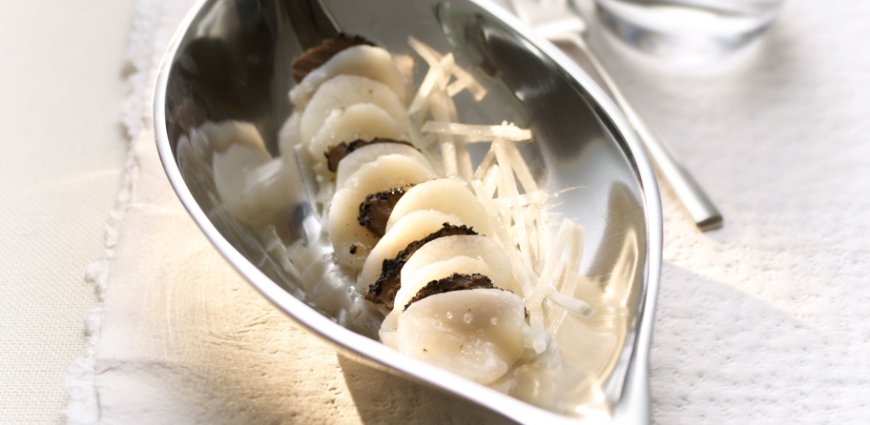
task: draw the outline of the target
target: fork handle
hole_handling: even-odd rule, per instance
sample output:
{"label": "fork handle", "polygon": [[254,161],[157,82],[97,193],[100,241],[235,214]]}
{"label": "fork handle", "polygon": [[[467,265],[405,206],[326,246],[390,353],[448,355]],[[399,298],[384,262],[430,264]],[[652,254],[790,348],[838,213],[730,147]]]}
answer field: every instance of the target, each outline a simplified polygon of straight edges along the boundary
{"label": "fork handle", "polygon": [[654,165],[670,186],[699,229],[703,231],[715,229],[721,227],[723,223],[723,217],[717,208],[702,188],[693,177],[677,159],[671,149],[658,138],[625,98],[609,74],[585,42],[583,38],[575,33],[569,36],[559,38],[569,41],[582,51],[607,87],[617,105],[622,111],[642,142]]}

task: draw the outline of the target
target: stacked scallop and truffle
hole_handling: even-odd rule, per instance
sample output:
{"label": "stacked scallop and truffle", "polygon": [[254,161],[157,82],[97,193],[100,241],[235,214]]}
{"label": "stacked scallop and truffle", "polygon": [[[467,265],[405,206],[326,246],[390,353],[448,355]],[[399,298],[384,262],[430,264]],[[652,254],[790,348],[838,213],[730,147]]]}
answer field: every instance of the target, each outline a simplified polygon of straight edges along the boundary
{"label": "stacked scallop and truffle", "polygon": [[298,83],[289,94],[297,110],[282,130],[281,151],[288,156],[292,148],[309,154],[322,192],[333,195],[324,205],[323,217],[339,264],[358,272],[358,284],[366,299],[389,312],[380,330],[381,341],[401,352],[439,366],[486,385],[504,375],[523,353],[523,329],[526,325],[522,293],[512,270],[511,261],[500,245],[488,237],[493,231],[489,214],[464,180],[441,177],[437,161],[430,161],[433,155],[420,147],[418,131],[413,125],[407,109],[412,94],[411,75],[413,62],[357,38],[338,37],[306,52],[293,63],[293,75]]}

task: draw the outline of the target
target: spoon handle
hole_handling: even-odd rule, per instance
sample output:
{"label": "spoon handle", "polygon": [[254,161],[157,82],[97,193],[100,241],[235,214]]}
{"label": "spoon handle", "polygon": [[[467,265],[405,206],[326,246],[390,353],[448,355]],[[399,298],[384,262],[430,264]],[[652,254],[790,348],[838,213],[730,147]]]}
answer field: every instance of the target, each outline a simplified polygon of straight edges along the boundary
{"label": "spoon handle", "polygon": [[723,217],[717,208],[702,188],[688,171],[677,159],[671,149],[663,142],[657,138],[650,128],[625,98],[609,74],[585,42],[583,38],[575,33],[568,36],[563,35],[560,39],[569,41],[582,51],[607,87],[614,100],[624,114],[644,145],[656,168],[665,179],[700,230],[705,231],[721,227],[723,223]]}

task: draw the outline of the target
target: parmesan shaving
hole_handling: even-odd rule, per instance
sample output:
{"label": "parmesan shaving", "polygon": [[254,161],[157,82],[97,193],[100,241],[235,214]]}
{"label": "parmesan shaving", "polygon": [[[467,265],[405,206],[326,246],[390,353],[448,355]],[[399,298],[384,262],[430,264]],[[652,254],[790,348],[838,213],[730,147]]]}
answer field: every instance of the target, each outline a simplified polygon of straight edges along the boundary
{"label": "parmesan shaving", "polygon": [[530,293],[534,289],[534,285],[532,281],[525,271],[516,249],[512,246],[506,230],[502,222],[498,219],[499,215],[498,210],[494,205],[491,198],[486,193],[481,182],[476,180],[471,182],[473,188],[480,201],[490,216],[491,226],[495,229],[496,233],[494,239],[500,244],[507,254],[510,260],[514,275],[517,280],[521,284],[524,295]]}
{"label": "parmesan shaving", "polygon": [[[444,172],[447,177],[455,177],[459,175],[456,147],[452,134],[438,134],[444,168]],[[445,95],[441,92],[435,92],[430,95],[430,103],[435,120],[445,123],[449,122],[449,113],[446,104]]]}
{"label": "parmesan shaving", "polygon": [[515,144],[506,144],[506,146],[510,159],[511,164],[526,194],[527,193],[538,191],[538,186],[531,174],[527,164],[517,148]]}
{"label": "parmesan shaving", "polygon": [[454,66],[454,61],[452,53],[447,55],[430,67],[409,108],[409,114],[414,114],[420,110],[433,92],[432,91],[436,86],[441,90],[445,89],[450,71]]}
{"label": "parmesan shaving", "polygon": [[569,254],[568,259],[569,267],[562,279],[560,290],[556,296],[552,290],[548,295],[548,299],[552,300],[558,304],[562,309],[555,309],[550,316],[550,322],[548,325],[548,331],[551,335],[555,335],[564,319],[567,312],[571,312],[582,317],[589,317],[595,312],[589,305],[582,301],[573,297],[578,283],[583,279],[580,269],[580,264],[583,256],[584,230],[582,226],[576,225],[572,230]]}
{"label": "parmesan shaving", "polygon": [[544,270],[532,293],[526,295],[525,300],[527,307],[540,305],[555,283],[555,278],[560,267],[563,261],[562,254],[572,232],[573,222],[566,218],[562,223],[558,232],[556,238],[553,248],[546,260]]}
{"label": "parmesan shaving", "polygon": [[547,343],[547,333],[544,327],[543,313],[540,304],[533,308],[529,308],[530,321],[530,325],[532,333],[532,342],[535,353],[540,354],[546,349]]}
{"label": "parmesan shaving", "polygon": [[[495,164],[484,177],[483,183],[489,197],[491,198],[493,197],[498,186],[499,178],[499,167]],[[500,200],[494,200],[494,202],[500,202]]]}
{"label": "parmesan shaving", "polygon": [[542,261],[538,244],[539,240],[538,235],[538,229],[535,225],[535,222],[542,208],[543,208],[541,203],[532,203],[527,206],[526,222],[525,224],[527,231],[529,245],[533,268],[536,273],[540,273],[542,270]]}
{"label": "parmesan shaving", "polygon": [[[457,79],[456,83],[458,88],[460,87],[468,90],[476,101],[481,101],[487,93],[487,90],[469,73],[460,67],[457,66],[452,70]],[[461,91],[461,89],[454,92],[452,96]],[[450,90],[449,86],[447,90]]]}
{"label": "parmesan shaving", "polygon": [[430,67],[431,67],[438,63],[441,59],[442,55],[434,49],[424,43],[421,42],[412,36],[409,36],[408,41],[409,46],[428,63]]}
{"label": "parmesan shaving", "polygon": [[[563,294],[555,290],[555,288],[551,288],[546,297],[551,300],[568,312],[586,318],[591,317],[596,312],[586,302]],[[558,323],[561,324],[561,319]]]}
{"label": "parmesan shaving", "polygon": [[493,143],[493,147],[495,154],[500,166],[500,172],[503,186],[507,191],[507,193],[502,193],[500,188],[499,196],[509,198],[512,203],[512,211],[516,240],[519,242],[523,263],[530,275],[534,275],[534,269],[532,265],[530,251],[528,245],[528,239],[525,224],[525,216],[524,211],[521,207],[519,199],[519,195],[515,179],[505,146],[506,142],[500,139],[496,139]]}
{"label": "parmesan shaving", "polygon": [[[475,172],[472,178],[479,180],[483,180],[485,176],[494,165],[495,161],[495,155],[494,151],[490,148],[487,152],[482,161]],[[428,133],[430,135],[434,133]]]}
{"label": "parmesan shaving", "polygon": [[[451,68],[451,73],[456,77],[456,81],[447,88],[448,94],[451,98],[466,88],[471,93],[475,101],[481,101],[485,96],[487,91],[470,73],[458,66]],[[409,35],[408,43],[413,50],[419,55],[432,67],[440,61],[442,56],[438,51]]]}
{"label": "parmesan shaving", "polygon": [[537,259],[539,268],[542,269],[548,255],[551,245],[551,241],[549,229],[549,222],[546,210],[542,208],[538,213],[536,217],[536,227],[541,230],[538,233],[538,244],[539,249],[538,254],[538,259]]}
{"label": "parmesan shaving", "polygon": [[492,141],[496,139],[503,139],[509,141],[527,141],[532,139],[531,130],[519,128],[512,124],[504,123],[500,125],[477,125],[454,123],[435,122],[429,121],[424,124],[422,128],[422,133],[432,133],[458,135],[462,135],[468,137],[468,143]]}
{"label": "parmesan shaving", "polygon": [[409,114],[413,114],[420,111],[441,75],[441,70],[437,67],[431,67],[421,83],[420,87],[416,93],[409,108]]}
{"label": "parmesan shaving", "polygon": [[459,136],[455,143],[458,170],[459,176],[463,178],[466,182],[471,181],[473,177],[471,157],[467,147],[467,143],[463,139],[463,137]]}
{"label": "parmesan shaving", "polygon": [[[533,191],[535,192],[518,195],[518,206],[524,206],[540,205],[549,199],[549,195],[542,191]],[[494,201],[498,207],[509,207],[512,205],[512,201],[504,199],[495,199]],[[531,215],[532,220],[535,219],[534,215]]]}
{"label": "parmesan shaving", "polygon": [[[473,168],[469,151],[468,150],[465,136],[458,135],[454,137],[455,143],[458,167],[459,175],[468,183],[473,177]],[[448,92],[448,96],[443,96],[449,114],[450,122],[459,122],[456,106],[452,98]]]}

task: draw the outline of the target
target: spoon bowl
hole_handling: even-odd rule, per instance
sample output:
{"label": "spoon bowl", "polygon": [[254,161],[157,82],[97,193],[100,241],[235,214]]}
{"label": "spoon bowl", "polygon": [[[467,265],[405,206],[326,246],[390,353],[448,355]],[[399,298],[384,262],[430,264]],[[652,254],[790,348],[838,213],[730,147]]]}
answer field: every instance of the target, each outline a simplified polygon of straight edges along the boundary
{"label": "spoon bowl", "polygon": [[[200,0],[184,20],[163,59],[155,89],[154,120],[158,147],[169,181],[193,218],[219,251],[262,295],[293,319],[333,344],[340,353],[363,363],[457,395],[521,423],[646,423],[649,417],[648,356],[661,260],[661,208],[653,171],[626,120],[598,86],[567,57],[504,11],[483,1],[325,0]],[[585,225],[585,248],[581,268],[586,278],[574,295],[590,303],[599,313],[589,319],[568,315],[556,337],[567,373],[531,369],[507,388],[489,388],[398,353],[376,341],[377,316],[368,323],[349,321],[346,314],[356,295],[347,289],[347,275],[327,260],[312,263],[326,277],[312,283],[287,259],[287,248],[293,246],[318,247],[321,226],[313,206],[313,192],[304,159],[284,158],[288,190],[282,226],[258,226],[235,219],[217,190],[209,154],[194,143],[192,135],[204,123],[236,120],[254,124],[271,155],[278,156],[279,129],[293,110],[286,93],[294,86],[289,65],[299,53],[340,32],[363,36],[395,54],[412,54],[406,42],[409,34],[443,52],[449,52],[487,88],[488,94],[478,103],[466,92],[455,97],[460,121],[472,124],[490,124],[508,121],[532,130],[535,140],[519,147],[540,186],[555,197],[549,211]],[[425,67],[415,68],[416,82],[421,80]],[[479,162],[484,152],[472,151],[472,159]]]}

